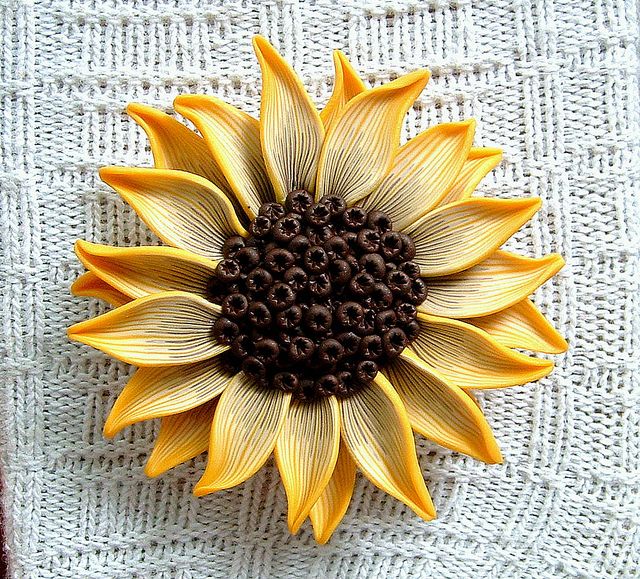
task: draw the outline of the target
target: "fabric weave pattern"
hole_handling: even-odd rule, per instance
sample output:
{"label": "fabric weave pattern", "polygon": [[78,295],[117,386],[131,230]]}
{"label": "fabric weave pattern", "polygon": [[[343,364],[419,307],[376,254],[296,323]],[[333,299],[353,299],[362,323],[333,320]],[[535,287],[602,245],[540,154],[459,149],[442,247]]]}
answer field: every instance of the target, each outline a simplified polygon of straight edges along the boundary
{"label": "fabric weave pattern", "polygon": [[[634,0],[432,0],[424,2],[156,0],[6,0],[0,3],[1,64],[0,177],[3,342],[0,351],[0,452],[10,565],[14,577],[544,577],[635,577],[640,575],[640,382],[638,371],[640,328],[640,137],[638,3]],[[475,117],[478,123],[475,145],[503,147],[505,160],[479,187],[480,194],[498,197],[541,196],[544,207],[507,247],[535,258],[557,250],[568,261],[565,269],[536,293],[535,301],[571,344],[551,375],[536,384],[478,394],[505,457],[505,465],[489,466],[418,439],[418,455],[440,518],[429,524],[359,476],[350,509],[328,546],[317,546],[307,524],[295,538],[286,529],[286,500],[273,463],[240,487],[198,499],[190,493],[204,466],[204,456],[151,481],[142,473],[157,424],[140,423],[109,442],[101,434],[107,412],[132,370],[95,350],[67,342],[66,327],[106,310],[95,301],[71,298],[68,287],[81,271],[72,249],[76,238],[123,246],[158,243],[129,207],[97,177],[102,165],[150,165],[146,136],[123,111],[134,100],[167,109],[179,93],[211,93],[257,116],[261,76],[249,42],[256,32],[268,36],[299,73],[319,106],[327,102],[333,76],[331,49],[342,48],[368,84],[375,85],[422,66],[432,70],[431,81],[408,116],[405,139],[436,123]]]}

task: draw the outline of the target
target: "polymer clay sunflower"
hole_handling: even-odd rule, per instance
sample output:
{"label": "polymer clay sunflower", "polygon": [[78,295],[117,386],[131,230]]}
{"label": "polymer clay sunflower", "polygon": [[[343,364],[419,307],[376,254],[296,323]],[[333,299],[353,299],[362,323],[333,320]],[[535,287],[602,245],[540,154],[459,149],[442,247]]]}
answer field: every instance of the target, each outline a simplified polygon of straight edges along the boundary
{"label": "polymer clay sunflower", "polygon": [[417,461],[412,430],[453,450],[492,464],[503,460],[490,428],[469,390],[514,386],[548,375],[553,363],[516,352],[512,347],[555,354],[566,350],[566,343],[527,297],[564,265],[559,254],[532,260],[498,248],[540,208],[540,200],[470,198],[479,181],[500,162],[500,150],[472,147],[474,121],[440,124],[399,146],[403,118],[429,79],[428,71],[415,72],[367,90],[342,53],[335,51],[335,89],[325,109],[318,114],[297,75],[263,37],[253,40],[263,77],[260,121],[212,96],[184,95],[175,99],[175,109],[195,124],[202,137],[161,111],[134,103],[127,111],[148,133],[155,168],[107,167],[99,173],[168,246],[111,247],[78,240],[76,253],[88,270],[71,288],[76,295],[99,297],[116,309],[70,328],[68,336],[139,367],[115,403],[104,428],[107,437],[138,421],[161,418],[161,428],[145,472],[153,477],[209,449],[208,465],[194,492],[197,496],[232,487],[250,478],[274,452],[288,498],[288,525],[294,534],[309,516],[317,541],[326,543],[346,512],[358,467],[370,481],[430,521],[436,514]]}

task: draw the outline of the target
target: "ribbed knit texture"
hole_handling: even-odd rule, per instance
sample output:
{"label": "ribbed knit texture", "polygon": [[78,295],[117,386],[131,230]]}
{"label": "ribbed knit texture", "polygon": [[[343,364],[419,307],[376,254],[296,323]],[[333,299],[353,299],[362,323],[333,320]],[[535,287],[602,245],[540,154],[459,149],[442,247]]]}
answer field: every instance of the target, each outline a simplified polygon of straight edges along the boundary
{"label": "ribbed knit texture", "polygon": [[[2,345],[0,351],[0,459],[6,487],[4,502],[12,577],[167,577],[343,577],[348,578],[637,577],[639,573],[640,390],[638,369],[640,356],[640,143],[638,81],[638,6],[634,0],[527,0],[384,2],[174,0],[5,2],[0,6],[0,223]],[[422,66],[432,69],[432,79],[407,118],[405,139],[438,122],[477,118],[477,144],[504,148],[504,161],[481,185],[480,194],[499,197],[542,196],[544,207],[507,247],[533,257],[557,250],[567,258],[567,268],[535,294],[535,301],[572,344],[550,376],[538,383],[479,395],[506,459],[502,466],[487,466],[417,438],[420,462],[440,518],[428,524],[359,475],[350,510],[328,546],[317,546],[307,523],[297,537],[287,533],[285,496],[273,462],[239,488],[197,499],[190,493],[204,466],[204,456],[152,481],[142,473],[158,425],[138,424],[109,442],[101,434],[106,415],[132,369],[90,348],[67,342],[66,327],[105,310],[94,300],[71,298],[68,287],[82,270],[71,249],[76,238],[126,246],[157,242],[131,211],[97,176],[102,165],[149,165],[151,158],[145,135],[123,111],[128,102],[137,101],[168,109],[177,93],[213,93],[255,115],[259,109],[260,74],[250,43],[255,32],[268,36],[297,70],[317,103],[323,105],[332,89],[332,48],[343,48],[368,84],[375,85]]]}

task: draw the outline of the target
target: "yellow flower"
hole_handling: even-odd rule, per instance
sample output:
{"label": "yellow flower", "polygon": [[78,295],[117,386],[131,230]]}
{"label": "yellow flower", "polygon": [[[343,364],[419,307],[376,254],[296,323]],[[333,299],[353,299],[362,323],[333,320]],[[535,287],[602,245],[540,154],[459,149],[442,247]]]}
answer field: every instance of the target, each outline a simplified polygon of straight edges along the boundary
{"label": "yellow flower", "polygon": [[99,173],[168,246],[116,248],[78,240],[76,253],[88,270],[71,288],[76,295],[100,297],[117,308],[69,328],[69,336],[139,368],[118,398],[104,426],[108,438],[137,421],[161,418],[161,429],[145,471],[151,478],[209,449],[208,465],[194,492],[197,496],[232,487],[250,478],[274,452],[288,498],[290,531],[295,533],[309,516],[317,541],[326,542],[346,512],[358,467],[370,481],[430,521],[436,514],[417,461],[412,430],[451,449],[490,463],[502,462],[500,450],[470,390],[512,386],[538,379],[551,372],[552,362],[518,353],[512,347],[557,354],[567,345],[527,297],[564,265],[559,254],[533,260],[498,248],[539,209],[540,199],[499,200],[470,197],[477,184],[501,160],[500,150],[472,147],[474,121],[439,124],[399,147],[403,118],[429,79],[427,71],[415,72],[367,90],[342,53],[335,51],[335,89],[324,111],[318,113],[293,70],[263,37],[253,40],[263,76],[260,122],[212,96],[184,95],[175,99],[175,109],[195,124],[202,137],[159,110],[133,103],[127,110],[149,135],[155,168],[107,167]]}

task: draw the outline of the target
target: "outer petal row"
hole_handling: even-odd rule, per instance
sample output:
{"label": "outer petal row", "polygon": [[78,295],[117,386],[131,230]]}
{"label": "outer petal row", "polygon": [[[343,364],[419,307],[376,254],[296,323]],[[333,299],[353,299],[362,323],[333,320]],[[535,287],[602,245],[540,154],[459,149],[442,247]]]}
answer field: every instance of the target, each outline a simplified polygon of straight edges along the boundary
{"label": "outer petal row", "polygon": [[84,297],[91,297],[100,299],[107,302],[112,306],[117,307],[129,302],[131,298],[105,282],[94,273],[90,271],[83,274],[74,282],[70,288],[73,295]]}
{"label": "outer petal row", "polygon": [[333,57],[335,72],[333,92],[325,107],[320,113],[320,117],[324,124],[325,128],[329,128],[344,106],[355,96],[366,90],[366,87],[353,68],[344,54],[338,50],[334,50]]}

